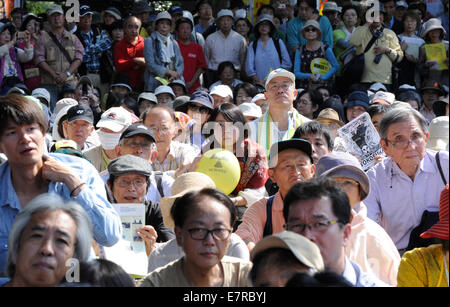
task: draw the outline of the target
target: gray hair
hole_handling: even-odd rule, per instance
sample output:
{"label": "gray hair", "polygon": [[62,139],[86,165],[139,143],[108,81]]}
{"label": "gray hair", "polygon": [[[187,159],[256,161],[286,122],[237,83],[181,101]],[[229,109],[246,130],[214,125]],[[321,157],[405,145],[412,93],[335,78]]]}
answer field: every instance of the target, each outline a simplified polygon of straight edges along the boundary
{"label": "gray hair", "polygon": [[385,113],[380,123],[380,135],[381,139],[386,139],[388,130],[391,125],[395,123],[409,121],[414,118],[420,126],[423,132],[426,133],[428,132],[428,125],[426,120],[421,113],[409,106],[398,105]]}
{"label": "gray hair", "polygon": [[73,218],[77,226],[74,257],[81,261],[88,260],[90,254],[93,235],[93,226],[89,217],[86,212],[79,204],[74,201],[65,202],[62,197],[56,194],[43,194],[30,201],[17,216],[14,223],[11,228],[9,235],[9,247],[6,268],[6,272],[10,278],[14,277],[17,258],[20,246],[20,241],[24,230],[34,214],[45,211],[55,211],[60,210],[65,212]]}

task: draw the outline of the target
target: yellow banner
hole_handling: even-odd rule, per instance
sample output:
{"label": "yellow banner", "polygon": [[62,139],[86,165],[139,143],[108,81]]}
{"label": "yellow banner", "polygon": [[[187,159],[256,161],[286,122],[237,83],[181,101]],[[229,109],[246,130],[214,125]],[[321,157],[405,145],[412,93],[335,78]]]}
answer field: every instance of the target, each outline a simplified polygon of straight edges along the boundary
{"label": "yellow banner", "polygon": [[425,44],[425,46],[426,58],[428,62],[434,62],[434,64],[431,68],[431,69],[440,70],[447,70],[449,66],[444,63],[444,62],[447,57],[444,43],[442,42],[443,43],[431,44]]}

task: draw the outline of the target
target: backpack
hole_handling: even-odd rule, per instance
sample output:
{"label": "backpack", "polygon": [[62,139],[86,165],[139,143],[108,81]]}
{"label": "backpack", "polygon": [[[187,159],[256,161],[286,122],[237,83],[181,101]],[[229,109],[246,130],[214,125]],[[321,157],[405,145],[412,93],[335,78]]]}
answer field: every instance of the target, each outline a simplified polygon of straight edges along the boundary
{"label": "backpack", "polygon": [[[279,57],[280,64],[282,64],[282,57],[280,43],[280,39],[278,38],[272,38],[273,41]],[[253,42],[253,50],[256,57],[256,52],[258,39]]]}

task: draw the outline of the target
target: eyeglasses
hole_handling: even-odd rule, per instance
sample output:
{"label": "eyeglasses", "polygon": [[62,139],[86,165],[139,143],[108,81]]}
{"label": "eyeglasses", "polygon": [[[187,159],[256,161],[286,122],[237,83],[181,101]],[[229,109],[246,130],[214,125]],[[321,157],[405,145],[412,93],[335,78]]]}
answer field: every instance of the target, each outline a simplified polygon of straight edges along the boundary
{"label": "eyeglasses", "polygon": [[155,134],[159,134],[158,133],[165,135],[169,133],[170,132],[170,128],[166,127],[159,128],[153,127],[148,128]]}
{"label": "eyeglasses", "polygon": [[280,84],[272,84],[268,86],[268,90],[272,91],[276,91],[280,89],[283,89],[281,90],[286,91],[292,87],[293,83],[284,83]]}
{"label": "eyeglasses", "polygon": [[203,114],[206,114],[210,112],[210,109],[206,107],[202,107],[195,105],[191,104],[187,107],[191,110],[195,112],[197,112],[197,111]]}
{"label": "eyeglasses", "polygon": [[422,145],[424,141],[424,136],[421,134],[414,134],[411,138],[407,139],[403,137],[397,137],[395,141],[389,140],[386,137],[385,139],[387,146],[390,141],[394,147],[401,150],[405,149],[413,142],[417,145]]}
{"label": "eyeglasses", "polygon": [[321,222],[316,222],[309,224],[302,223],[292,224],[288,224],[284,225],[285,229],[301,234],[305,232],[306,228],[308,228],[310,232],[315,233],[321,233],[325,232],[328,228],[330,226],[336,223],[340,223],[340,222],[336,220],[331,220],[333,221]]}
{"label": "eyeglasses", "polygon": [[350,188],[355,186],[359,187],[360,185],[359,183],[351,179],[343,179],[333,178],[334,181],[343,188],[346,189],[346,188]]}
{"label": "eyeglasses", "polygon": [[308,32],[315,32],[318,30],[315,28],[309,27],[311,28],[307,28],[303,31]]}
{"label": "eyeglasses", "polygon": [[226,240],[229,236],[232,230],[221,228],[211,230],[204,228],[194,228],[192,229],[186,230],[189,232],[190,236],[193,240],[205,240],[209,234],[210,233],[211,233],[213,238],[217,240]]}
{"label": "eyeglasses", "polygon": [[115,183],[116,183],[118,187],[125,188],[129,187],[132,185],[136,188],[141,188],[146,184],[146,180],[144,179],[126,180],[128,179],[122,178],[118,178]]}
{"label": "eyeglasses", "polygon": [[136,149],[140,147],[145,150],[149,150],[151,147],[152,143],[144,143],[130,142],[125,145],[133,149]]}

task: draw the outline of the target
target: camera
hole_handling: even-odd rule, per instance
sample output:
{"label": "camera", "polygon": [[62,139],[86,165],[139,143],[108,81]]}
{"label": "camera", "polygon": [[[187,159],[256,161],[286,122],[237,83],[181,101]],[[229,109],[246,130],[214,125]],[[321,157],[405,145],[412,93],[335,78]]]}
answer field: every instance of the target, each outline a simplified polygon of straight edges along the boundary
{"label": "camera", "polygon": [[83,96],[87,97],[88,95],[88,85],[87,83],[83,83],[82,86],[82,96]]}
{"label": "camera", "polygon": [[381,60],[382,54],[377,54],[379,55],[376,55],[373,61],[375,64],[379,64],[379,63]]}
{"label": "camera", "polygon": [[27,37],[27,32],[23,31],[19,31],[18,33],[17,31],[17,39],[20,39],[25,40]]}

